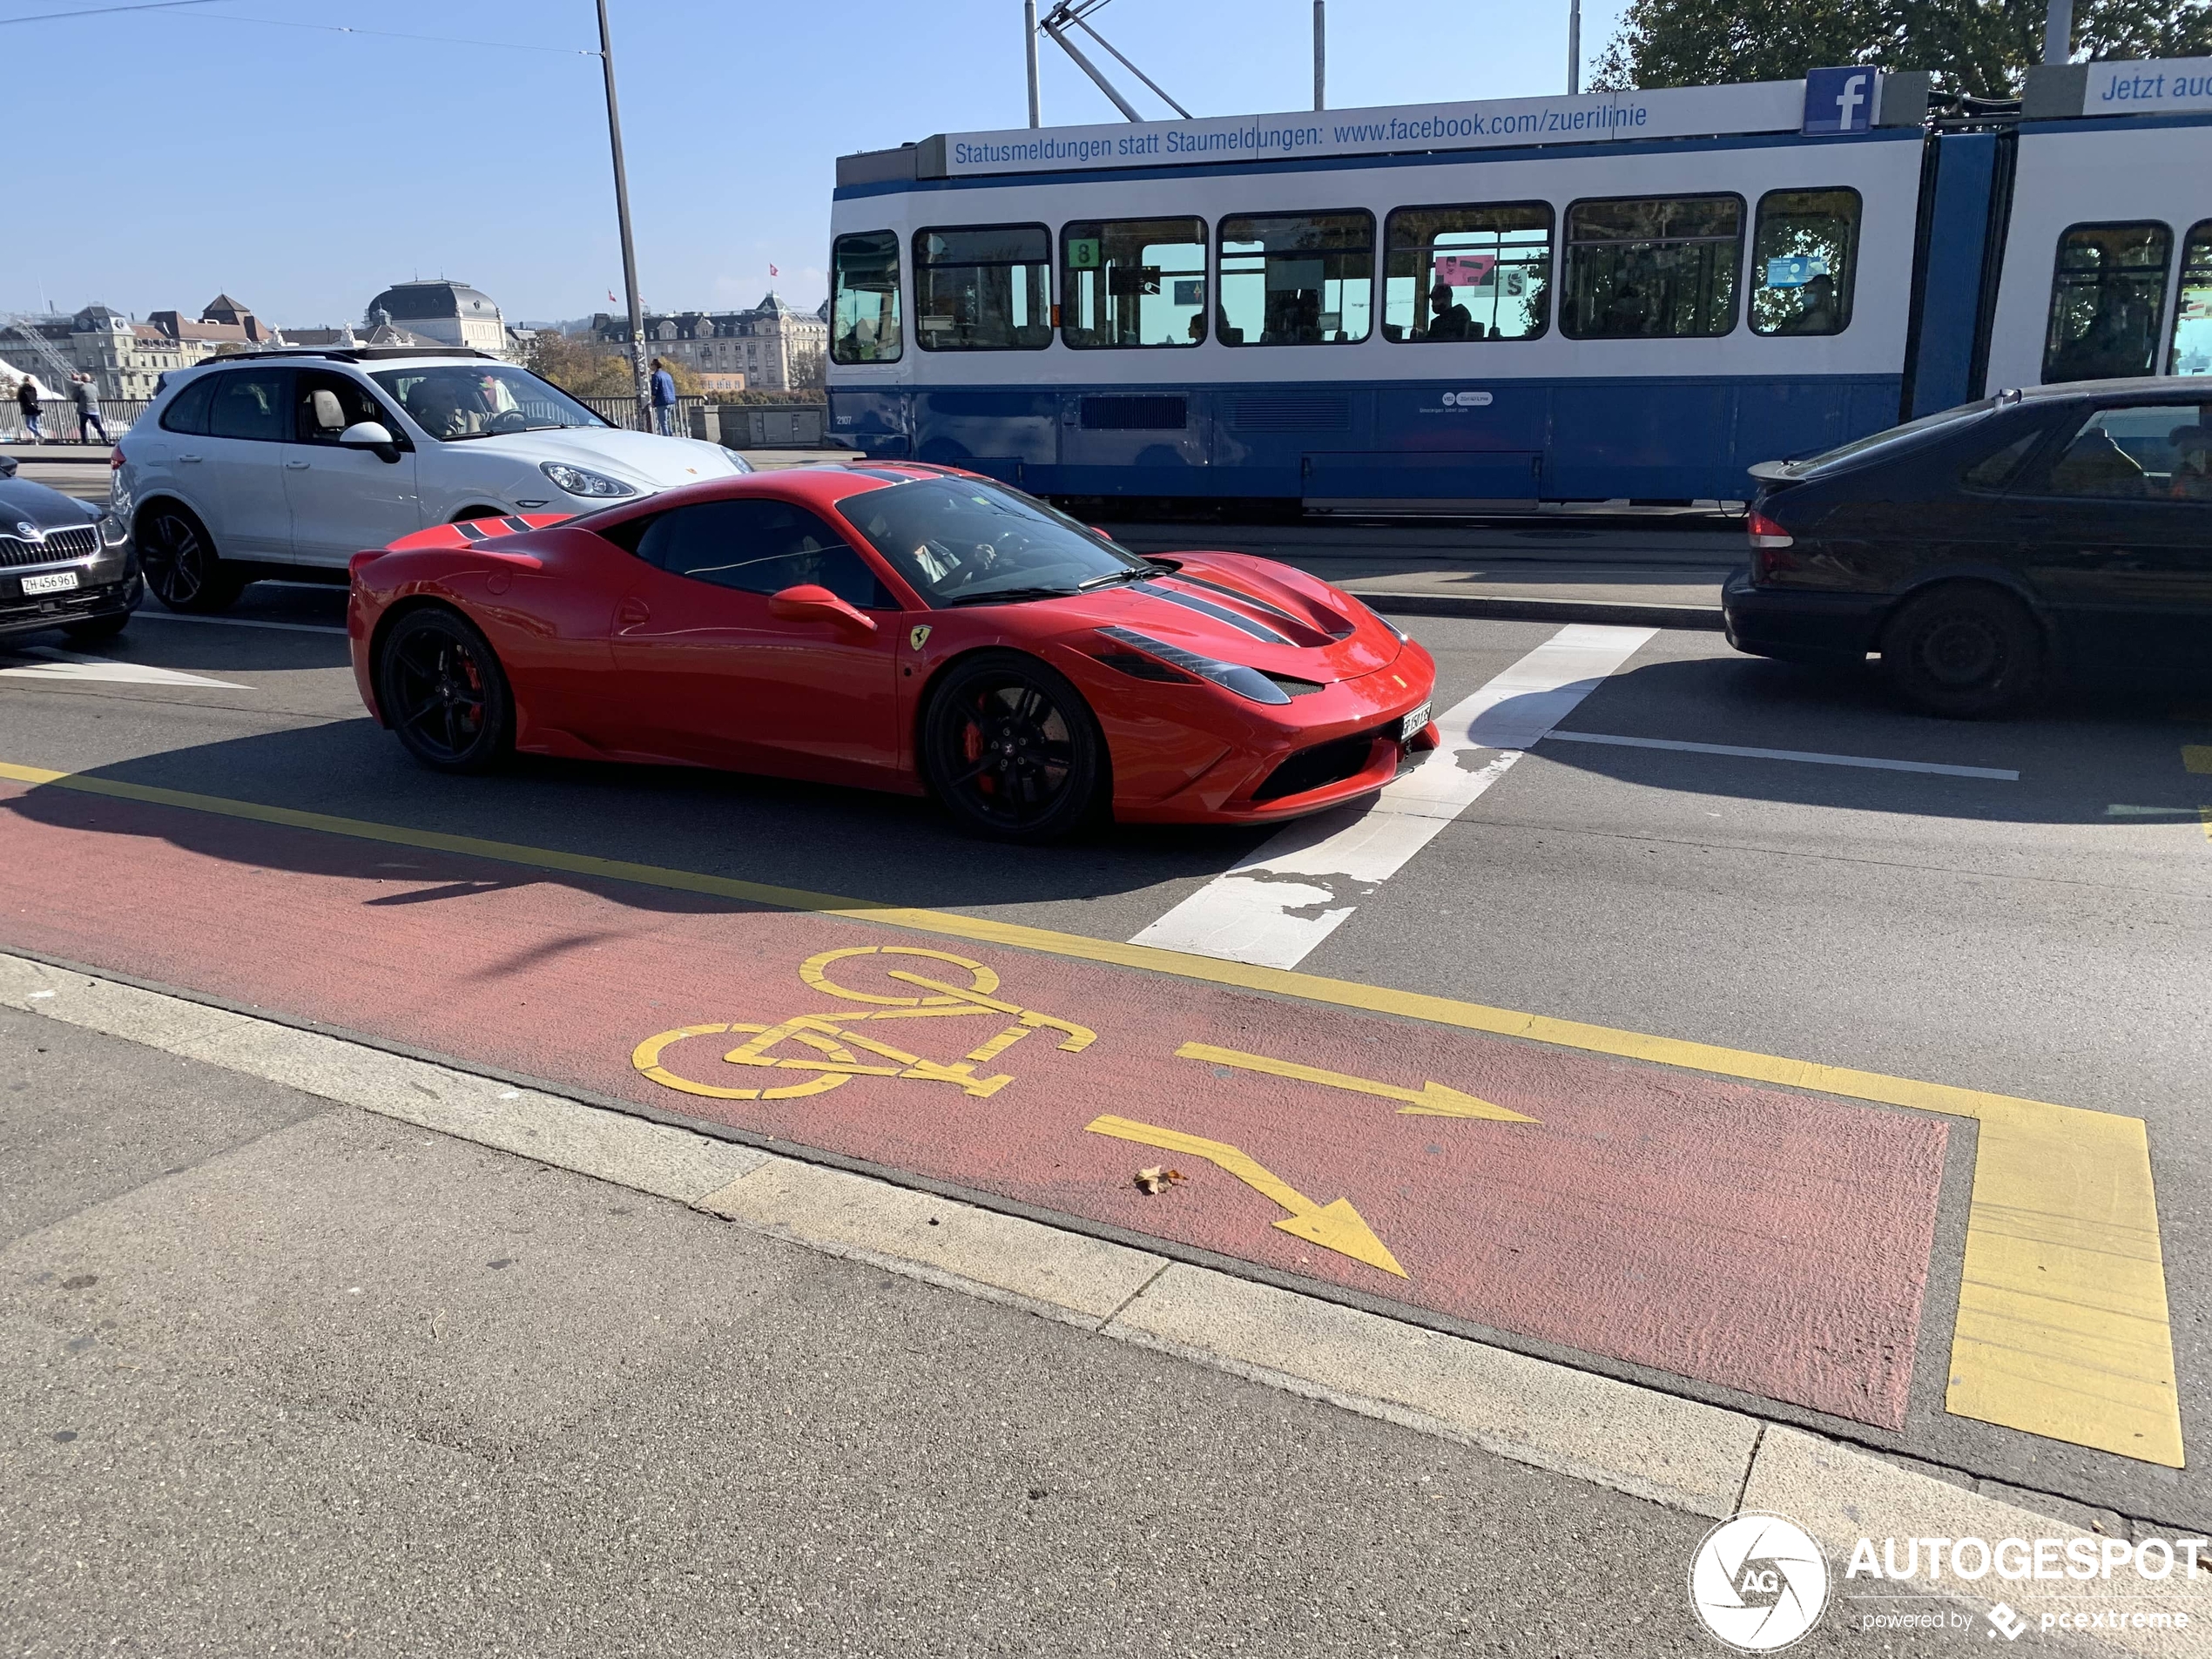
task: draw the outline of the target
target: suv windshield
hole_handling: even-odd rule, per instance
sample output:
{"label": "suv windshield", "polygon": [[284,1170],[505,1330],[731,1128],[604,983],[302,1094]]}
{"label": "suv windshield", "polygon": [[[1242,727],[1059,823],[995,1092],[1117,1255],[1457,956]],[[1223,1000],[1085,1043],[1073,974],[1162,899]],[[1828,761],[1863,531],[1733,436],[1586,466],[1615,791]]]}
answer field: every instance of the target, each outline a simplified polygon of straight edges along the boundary
{"label": "suv windshield", "polygon": [[935,607],[1053,597],[1149,574],[1153,568],[1035,500],[981,481],[949,478],[902,482],[840,502],[838,509],[894,568]]}
{"label": "suv windshield", "polygon": [[455,441],[549,428],[606,426],[607,422],[565,393],[523,369],[490,361],[384,369],[371,373],[371,379],[399,401],[411,419],[435,440]]}
{"label": "suv windshield", "polygon": [[1944,428],[1963,426],[1990,413],[1998,405],[1997,398],[1990,398],[1946,409],[1871,434],[1813,456],[1789,463],[1791,471],[1799,475],[1830,469],[1848,462],[1860,460],[1892,445],[1910,442]]}

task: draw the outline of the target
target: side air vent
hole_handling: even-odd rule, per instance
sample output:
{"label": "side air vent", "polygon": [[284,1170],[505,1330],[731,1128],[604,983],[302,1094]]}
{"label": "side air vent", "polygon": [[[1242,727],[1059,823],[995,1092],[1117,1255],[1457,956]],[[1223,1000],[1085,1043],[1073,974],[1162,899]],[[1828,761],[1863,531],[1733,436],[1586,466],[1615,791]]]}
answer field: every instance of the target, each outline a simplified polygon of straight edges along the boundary
{"label": "side air vent", "polygon": [[1233,429],[1244,432],[1350,431],[1352,425],[1351,396],[1347,394],[1285,394],[1270,395],[1233,396],[1227,400],[1228,425]]}
{"label": "side air vent", "polygon": [[1180,395],[1097,395],[1082,397],[1079,414],[1082,428],[1095,430],[1183,430],[1188,427],[1188,399]]}

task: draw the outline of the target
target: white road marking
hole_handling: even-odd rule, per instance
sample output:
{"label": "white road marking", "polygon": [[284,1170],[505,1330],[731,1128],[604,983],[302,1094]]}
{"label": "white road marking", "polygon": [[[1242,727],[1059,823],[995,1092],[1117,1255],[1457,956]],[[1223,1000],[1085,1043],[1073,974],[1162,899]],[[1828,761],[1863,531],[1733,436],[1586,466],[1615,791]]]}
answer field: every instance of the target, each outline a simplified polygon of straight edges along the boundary
{"label": "white road marking", "polygon": [[121,662],[44,647],[31,647],[13,654],[44,659],[16,666],[0,668],[0,676],[46,680],[94,681],[152,685],[187,685],[226,689],[253,689],[233,683],[142,664]]}
{"label": "white road marking", "polygon": [[133,613],[134,619],[208,624],[272,631],[299,631],[343,636],[348,631],[342,626],[295,624],[210,615],[181,614],[149,609]]}
{"label": "white road marking", "polygon": [[1554,731],[1545,735],[1545,742],[1570,742],[1604,745],[1685,752],[1696,753],[2013,781],[2020,779],[2017,770],[1889,759],[1811,752],[1802,752],[1621,736]]}
{"label": "white road marking", "polygon": [[1131,942],[1285,968],[1295,967],[1375,891],[1495,782],[1516,760],[1656,634],[1650,629],[1570,624],[1439,718],[1443,742],[1420,765],[1400,776],[1371,802],[1339,808],[1291,825],[1144,929]]}

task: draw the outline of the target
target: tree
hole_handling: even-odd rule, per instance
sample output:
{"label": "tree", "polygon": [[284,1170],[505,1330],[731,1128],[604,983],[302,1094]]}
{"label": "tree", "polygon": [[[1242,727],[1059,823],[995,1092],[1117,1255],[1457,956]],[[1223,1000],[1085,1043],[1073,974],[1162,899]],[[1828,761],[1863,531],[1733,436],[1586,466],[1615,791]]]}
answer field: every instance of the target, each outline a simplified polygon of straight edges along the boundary
{"label": "tree", "polygon": [[791,386],[792,389],[819,390],[826,387],[825,354],[819,348],[800,348],[792,352],[791,358]]}
{"label": "tree", "polygon": [[[1631,0],[1616,34],[1597,67],[1593,87],[1628,89],[1797,78],[1812,67],[1870,64],[1890,70],[1931,69],[1943,90],[1987,98],[2017,94],[2029,66],[2040,61],[2047,0],[1739,0],[1723,7],[1704,0]],[[2073,43],[2076,57],[2124,59],[2212,54],[2212,0],[2086,0],[2076,7]]]}
{"label": "tree", "polygon": [[577,396],[625,397],[636,395],[631,367],[627,353],[589,335],[569,335],[551,328],[539,331],[529,344],[525,366],[543,379]]}

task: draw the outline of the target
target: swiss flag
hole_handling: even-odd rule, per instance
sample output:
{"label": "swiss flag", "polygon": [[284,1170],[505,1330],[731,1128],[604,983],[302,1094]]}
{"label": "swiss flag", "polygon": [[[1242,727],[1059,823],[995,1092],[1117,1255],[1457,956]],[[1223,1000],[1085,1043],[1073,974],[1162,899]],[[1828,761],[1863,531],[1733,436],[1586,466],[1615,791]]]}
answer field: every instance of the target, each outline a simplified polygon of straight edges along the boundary
{"label": "swiss flag", "polygon": [[778,268],[772,263],[769,266],[769,273],[772,279],[777,277],[779,273]]}

